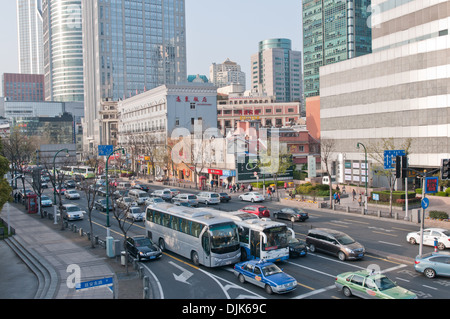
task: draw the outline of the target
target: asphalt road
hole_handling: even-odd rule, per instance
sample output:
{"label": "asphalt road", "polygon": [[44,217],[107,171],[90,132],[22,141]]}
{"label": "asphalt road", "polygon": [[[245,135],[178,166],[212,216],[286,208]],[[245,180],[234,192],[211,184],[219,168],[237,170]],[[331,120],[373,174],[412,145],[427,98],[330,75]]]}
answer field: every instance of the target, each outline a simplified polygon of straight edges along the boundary
{"label": "asphalt road", "polygon": [[[412,261],[419,251],[419,245],[413,246],[406,242],[406,233],[418,230],[418,225],[365,218],[357,215],[348,215],[319,210],[307,209],[310,217],[306,222],[284,222],[295,231],[296,236],[303,240],[311,227],[324,227],[343,231],[365,246],[367,253],[363,260],[355,261],[341,261],[335,257],[319,253],[310,253],[306,256],[278,263],[283,270],[297,279],[299,285],[295,291],[284,295],[268,295],[260,288],[247,283],[241,285],[232,271],[232,267],[210,268],[194,266],[191,261],[170,252],[165,252],[160,260],[141,263],[152,282],[152,295],[157,299],[243,299],[252,298],[263,299],[267,298],[280,299],[346,299],[334,286],[335,276],[343,272],[369,268],[384,272],[401,286],[414,292],[422,299],[448,299],[450,295],[450,279],[441,277],[430,280],[415,271]],[[95,234],[102,238],[106,238],[106,221],[107,217],[105,213],[94,210],[92,216]],[[216,208],[227,210],[238,210],[249,203],[239,201],[236,197],[237,193],[229,203],[218,204]],[[123,240],[123,235],[117,226],[117,222],[110,214],[111,234],[115,239]],[[143,222],[136,222],[130,228],[129,235],[145,235],[145,228]],[[77,203],[85,211],[87,204],[83,191],[78,191],[83,197],[78,200],[68,200],[63,198],[63,202]],[[86,215],[84,220],[74,222],[78,226],[89,232],[88,219]],[[272,212],[280,207],[279,202],[263,202]],[[424,253],[434,251],[433,247],[424,247]],[[150,185],[152,190],[165,188],[162,186]],[[181,192],[197,193],[195,191],[180,189]],[[45,190],[44,194],[50,195],[52,190]],[[390,256],[399,257],[394,260]]]}

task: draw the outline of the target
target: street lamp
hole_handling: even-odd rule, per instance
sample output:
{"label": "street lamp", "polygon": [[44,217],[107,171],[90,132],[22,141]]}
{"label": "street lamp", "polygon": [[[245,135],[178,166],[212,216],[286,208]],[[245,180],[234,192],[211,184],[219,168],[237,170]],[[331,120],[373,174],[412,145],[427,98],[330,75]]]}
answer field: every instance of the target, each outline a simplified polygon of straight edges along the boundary
{"label": "street lamp", "polygon": [[[66,156],[69,156],[69,152],[68,149],[61,149],[57,151],[53,158],[53,169],[54,187],[54,191],[53,189],[54,197],[54,207],[55,225],[56,223],[56,187],[57,186],[56,179],[56,166],[55,161],[57,156],[60,152],[64,151],[67,153]],[[62,219],[62,216],[61,217]]]}
{"label": "street lamp", "polygon": [[357,145],[357,149],[359,149],[361,145],[364,149],[365,155],[365,168],[366,172],[365,183],[365,208],[367,211],[367,204],[368,192],[367,188],[368,174],[367,154],[367,151],[365,145],[362,143],[358,142]]}

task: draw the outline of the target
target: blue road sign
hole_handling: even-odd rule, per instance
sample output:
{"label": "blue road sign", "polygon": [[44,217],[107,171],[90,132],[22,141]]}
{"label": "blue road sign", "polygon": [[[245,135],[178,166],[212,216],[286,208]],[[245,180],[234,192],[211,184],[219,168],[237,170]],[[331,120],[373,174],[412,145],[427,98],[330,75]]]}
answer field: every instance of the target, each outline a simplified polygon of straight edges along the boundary
{"label": "blue road sign", "polygon": [[427,194],[432,194],[437,192],[438,190],[438,177],[426,177],[425,182],[425,188],[424,193]]}
{"label": "blue road sign", "polygon": [[98,156],[109,156],[113,151],[113,145],[98,145]]}
{"label": "blue road sign", "polygon": [[105,277],[107,278],[103,278],[89,281],[78,283],[76,286],[76,290],[93,288],[102,286],[113,285],[113,277]]}
{"label": "blue road sign", "polygon": [[424,209],[428,208],[429,204],[429,199],[427,198],[423,198],[421,202],[421,205],[423,209]]}
{"label": "blue road sign", "polygon": [[384,153],[384,169],[394,169],[395,167],[395,157],[398,156],[402,156],[406,155],[405,150],[385,150]]}

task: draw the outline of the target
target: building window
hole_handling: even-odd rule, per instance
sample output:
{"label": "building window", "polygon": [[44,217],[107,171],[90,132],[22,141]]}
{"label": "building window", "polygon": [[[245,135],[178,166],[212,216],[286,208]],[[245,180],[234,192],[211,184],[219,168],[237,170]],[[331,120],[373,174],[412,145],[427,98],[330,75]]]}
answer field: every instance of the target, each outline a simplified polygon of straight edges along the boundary
{"label": "building window", "polygon": [[192,103],[191,101],[190,105],[190,109],[195,109],[196,107],[196,103]]}

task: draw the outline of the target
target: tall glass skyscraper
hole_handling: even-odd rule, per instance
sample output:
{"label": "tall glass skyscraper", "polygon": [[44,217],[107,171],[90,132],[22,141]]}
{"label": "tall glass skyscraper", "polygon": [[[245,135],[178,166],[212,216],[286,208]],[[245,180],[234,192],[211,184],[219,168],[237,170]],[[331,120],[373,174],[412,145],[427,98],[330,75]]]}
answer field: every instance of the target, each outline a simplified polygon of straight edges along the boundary
{"label": "tall glass skyscraper", "polygon": [[45,97],[47,101],[76,102],[82,102],[84,98],[83,81],[83,54],[82,39],[81,16],[81,0],[43,0],[42,4],[43,12],[43,31],[44,53]]}
{"label": "tall glass skyscraper", "polygon": [[366,54],[371,53],[371,30],[368,25],[370,0],[303,0],[303,44],[304,66],[304,89],[305,97],[319,96],[319,67]]}
{"label": "tall glass skyscraper", "polygon": [[18,37],[19,70],[20,74],[44,74],[44,63],[43,40],[43,26],[41,1],[37,0],[17,0],[17,15]]}
{"label": "tall glass skyscraper", "polygon": [[107,99],[117,100],[126,98],[164,84],[175,84],[179,82],[185,82],[187,77],[186,62],[185,13],[185,0],[82,0],[83,21],[84,73],[85,95],[85,141],[93,149],[100,139],[100,133],[98,120],[102,100]]}

